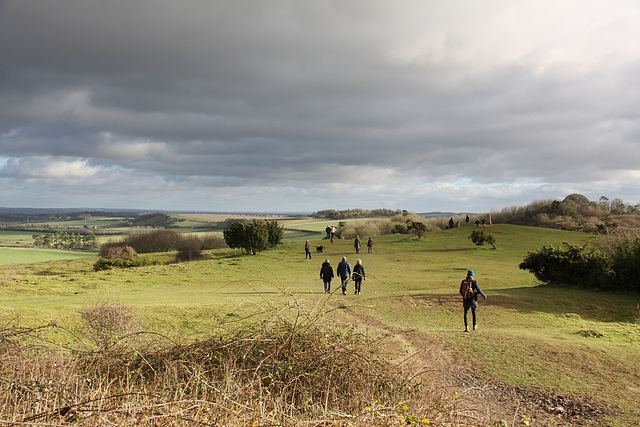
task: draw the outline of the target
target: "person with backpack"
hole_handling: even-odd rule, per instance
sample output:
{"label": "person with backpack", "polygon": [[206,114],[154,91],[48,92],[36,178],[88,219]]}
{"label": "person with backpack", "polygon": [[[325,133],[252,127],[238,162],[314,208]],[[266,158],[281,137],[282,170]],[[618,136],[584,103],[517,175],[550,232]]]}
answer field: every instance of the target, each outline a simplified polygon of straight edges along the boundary
{"label": "person with backpack", "polygon": [[476,330],[478,326],[477,321],[476,310],[478,306],[478,294],[482,295],[485,299],[487,298],[485,294],[480,288],[477,281],[474,277],[474,270],[468,270],[466,278],[461,282],[460,289],[460,293],[463,298],[464,316],[465,332],[469,332],[468,317],[468,312],[470,308],[472,312],[473,330]]}

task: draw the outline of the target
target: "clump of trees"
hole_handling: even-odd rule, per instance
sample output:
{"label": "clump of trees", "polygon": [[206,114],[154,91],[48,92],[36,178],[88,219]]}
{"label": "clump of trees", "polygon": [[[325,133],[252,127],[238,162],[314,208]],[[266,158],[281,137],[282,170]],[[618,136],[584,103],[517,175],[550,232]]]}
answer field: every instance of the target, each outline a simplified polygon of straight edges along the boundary
{"label": "clump of trees", "polygon": [[504,208],[501,212],[491,212],[493,223],[505,223],[589,232],[594,233],[609,234],[618,229],[626,230],[640,227],[640,204],[625,203],[617,197],[612,200],[603,195],[597,202],[591,201],[581,194],[571,194],[561,201],[557,200],[549,200],[535,201],[525,206],[515,206]]}
{"label": "clump of trees", "polygon": [[520,269],[531,271],[539,280],[551,285],[576,285],[584,288],[591,289],[640,292],[640,237],[634,237],[626,236],[616,237],[615,242],[607,247],[602,245],[594,247],[587,245],[581,247],[565,243],[558,247],[544,247],[534,252],[530,252],[519,265]]}
{"label": "clump of trees", "polygon": [[38,247],[51,248],[86,249],[94,249],[98,247],[97,238],[94,233],[88,233],[84,234],[78,233],[57,232],[55,233],[36,234],[32,236],[34,242],[33,245]]}
{"label": "clump of trees", "polygon": [[246,253],[255,254],[270,247],[274,247],[281,243],[284,233],[284,227],[279,225],[277,221],[261,221],[254,219],[251,223],[247,224],[239,221],[231,224],[228,228],[223,230],[223,236],[226,243],[230,248],[237,248]]}

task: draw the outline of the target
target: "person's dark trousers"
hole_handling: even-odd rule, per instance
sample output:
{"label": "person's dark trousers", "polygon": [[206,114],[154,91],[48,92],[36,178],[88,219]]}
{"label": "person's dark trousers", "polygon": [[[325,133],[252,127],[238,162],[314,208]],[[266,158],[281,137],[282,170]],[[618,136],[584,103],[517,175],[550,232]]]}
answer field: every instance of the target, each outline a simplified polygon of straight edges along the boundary
{"label": "person's dark trousers", "polygon": [[464,310],[464,321],[465,327],[468,327],[468,312],[470,308],[472,312],[472,316],[473,326],[477,325],[476,309],[475,307],[465,307]]}
{"label": "person's dark trousers", "polygon": [[358,279],[354,281],[355,291],[358,294],[360,294],[361,290],[362,279]]}
{"label": "person's dark trousers", "polygon": [[347,290],[347,288],[349,279],[348,277],[344,279],[342,279],[342,290],[343,294],[346,294]]}

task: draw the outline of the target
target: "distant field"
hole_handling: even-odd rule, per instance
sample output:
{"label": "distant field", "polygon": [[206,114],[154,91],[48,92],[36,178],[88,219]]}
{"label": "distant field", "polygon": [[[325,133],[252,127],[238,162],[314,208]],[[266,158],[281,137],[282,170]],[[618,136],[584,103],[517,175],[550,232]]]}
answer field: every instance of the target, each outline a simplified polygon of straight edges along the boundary
{"label": "distant field", "polygon": [[203,222],[221,222],[231,218],[236,219],[244,219],[273,220],[285,220],[292,219],[298,217],[283,215],[254,215],[232,214],[179,214],[174,216],[180,218]]}
{"label": "distant field", "polygon": [[25,264],[45,261],[49,261],[95,257],[98,255],[94,252],[84,252],[68,251],[52,249],[29,248],[7,247],[0,247],[0,265],[17,264]]}
{"label": "distant field", "polygon": [[33,241],[32,236],[37,233],[25,231],[0,231],[0,246],[22,246],[31,244]]}

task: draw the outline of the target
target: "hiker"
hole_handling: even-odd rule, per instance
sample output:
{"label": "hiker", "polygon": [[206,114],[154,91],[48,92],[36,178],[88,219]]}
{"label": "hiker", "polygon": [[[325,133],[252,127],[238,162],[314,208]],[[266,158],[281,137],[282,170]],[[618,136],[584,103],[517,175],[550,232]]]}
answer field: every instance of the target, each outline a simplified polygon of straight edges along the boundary
{"label": "hiker", "polygon": [[311,245],[309,241],[310,240],[306,240],[305,247],[305,259],[311,259]]}
{"label": "hiker", "polygon": [[333,242],[333,241],[335,234],[336,230],[335,226],[331,226],[330,236],[330,240],[332,244]]}
{"label": "hiker", "polygon": [[370,236],[367,243],[367,247],[368,253],[373,254],[373,242],[371,237]]}
{"label": "hiker", "polygon": [[359,236],[360,235],[357,235],[354,242],[355,253],[358,254],[361,246],[361,242]]}
{"label": "hiker", "polygon": [[469,332],[468,319],[468,312],[470,308],[472,312],[473,330],[476,330],[478,326],[477,323],[476,311],[478,304],[477,295],[480,294],[486,299],[487,298],[484,292],[480,289],[477,281],[474,277],[474,270],[468,270],[466,279],[461,282],[460,289],[460,293],[463,298],[464,316],[465,332]]}
{"label": "hiker", "polygon": [[361,292],[361,285],[363,280],[366,280],[365,272],[362,263],[361,259],[358,259],[356,264],[353,268],[353,272],[352,277],[354,281],[355,289],[355,294],[360,296]]}
{"label": "hiker", "polygon": [[330,262],[327,258],[323,264],[322,264],[320,272],[320,277],[324,283],[324,293],[330,293],[331,281],[334,276],[333,268],[330,264]]}
{"label": "hiker", "polygon": [[452,217],[451,217],[448,224],[449,224],[449,229],[453,229],[454,227],[454,221]]}
{"label": "hiker", "polygon": [[476,228],[478,228],[480,223],[481,222],[477,219],[475,222],[476,226]]}
{"label": "hiker", "polygon": [[331,227],[329,226],[328,225],[325,229],[326,235],[326,239],[330,239],[331,231]]}
{"label": "hiker", "polygon": [[469,215],[467,213],[465,220],[466,225],[469,225],[470,219]]}
{"label": "hiker", "polygon": [[347,287],[349,278],[352,272],[351,265],[347,261],[346,256],[343,256],[342,261],[338,265],[336,272],[338,276],[340,276],[342,283],[342,294],[346,296]]}

